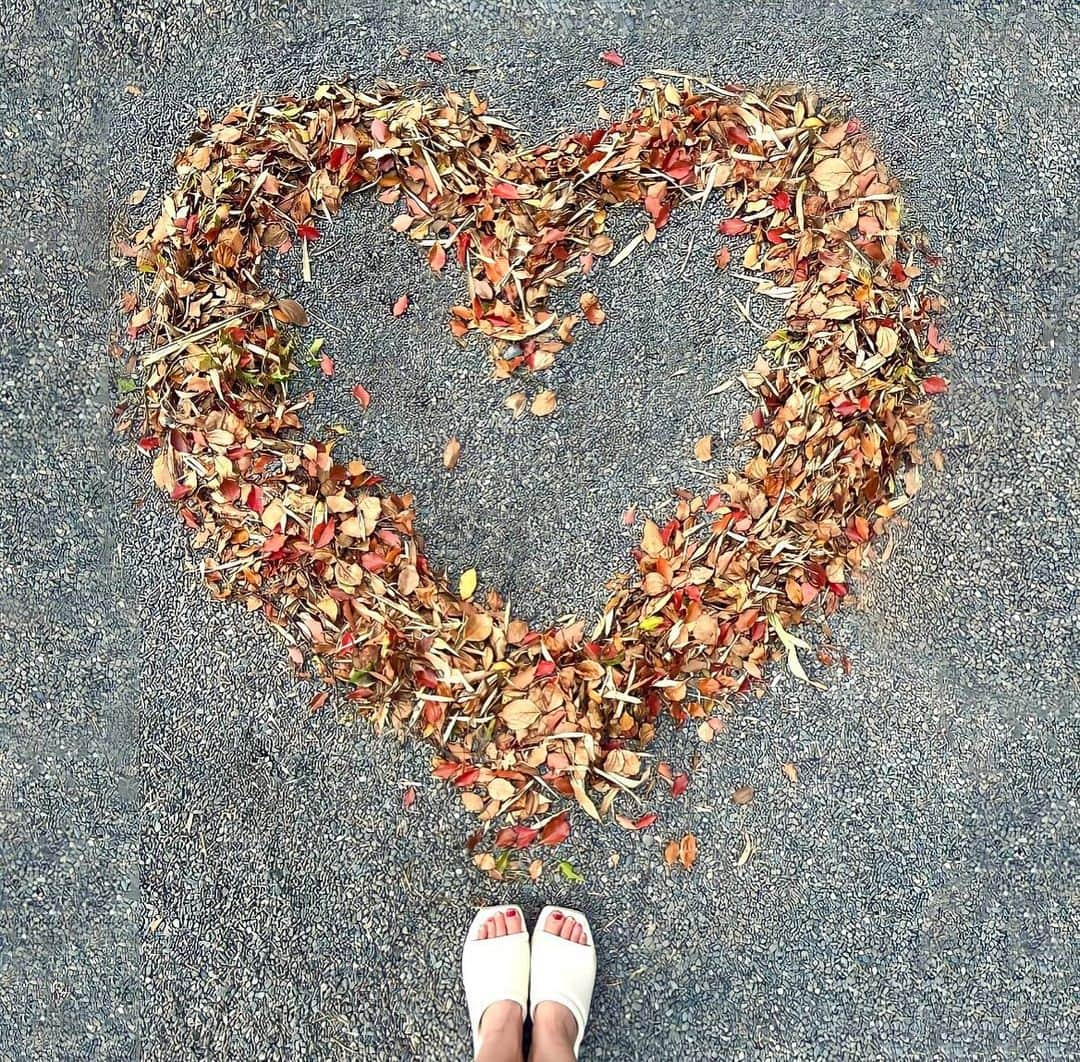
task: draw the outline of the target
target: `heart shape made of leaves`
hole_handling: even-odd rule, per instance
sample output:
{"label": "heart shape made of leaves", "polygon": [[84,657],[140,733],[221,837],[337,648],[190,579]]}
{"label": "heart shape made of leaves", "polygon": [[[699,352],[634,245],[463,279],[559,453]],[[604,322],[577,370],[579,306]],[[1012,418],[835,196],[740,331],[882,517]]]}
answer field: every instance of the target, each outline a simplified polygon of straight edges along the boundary
{"label": "heart shape made of leaves", "polygon": [[[608,815],[619,792],[641,788],[650,774],[641,755],[663,714],[696,721],[705,740],[721,725],[716,709],[758,685],[768,660],[782,655],[803,679],[794,629],[810,609],[835,610],[886,524],[918,486],[918,432],[945,380],[926,371],[948,348],[931,319],[941,300],[917,285],[916,245],[902,235],[900,193],[856,121],[834,115],[812,92],[786,86],[762,92],[645,78],[638,103],[621,119],[526,150],[474,94],[410,95],[385,82],[369,92],[327,83],[310,95],[234,107],[216,121],[203,111],[158,218],[121,247],[146,280],[144,297],[127,296],[130,339],[149,333],[145,370],[147,434],[139,445],[154,456],[154,477],[192,529],[214,595],[240,600],[285,633],[293,663],[327,682],[315,707],[338,685],[356,712],[436,744],[435,775],[452,783],[485,824],[504,819],[493,841],[502,850],[561,842],[569,833],[568,802],[598,819]],[[309,396],[290,396],[296,327],[307,323],[303,307],[268,291],[259,280],[265,252],[301,246],[305,271],[321,226],[357,188],[402,208],[391,227],[422,244],[436,273],[453,260],[468,279],[468,300],[450,310],[449,329],[460,339],[476,331],[490,340],[495,376],[545,369],[571,338],[579,316],[558,318],[548,307],[550,293],[609,255],[613,265],[643,240],[650,243],[678,205],[724,191],[731,214],[719,231],[751,237],[741,265],[759,276],[756,291],[784,301],[786,316],[743,381],[759,400],[742,425],[752,456],[708,495],[681,490],[665,523],[646,520],[634,567],[595,622],[538,631],[511,617],[494,591],[478,601],[474,571],[453,588],[425,557],[410,496],[390,493],[361,461],[334,462],[332,439],[304,441],[298,431]],[[617,254],[605,225],[609,211],[628,204],[646,211],[646,230]],[[585,293],[581,313],[594,326],[605,320],[596,298]],[[477,861],[498,876],[506,864],[481,851]],[[640,828],[656,818],[615,815],[622,826]]]}

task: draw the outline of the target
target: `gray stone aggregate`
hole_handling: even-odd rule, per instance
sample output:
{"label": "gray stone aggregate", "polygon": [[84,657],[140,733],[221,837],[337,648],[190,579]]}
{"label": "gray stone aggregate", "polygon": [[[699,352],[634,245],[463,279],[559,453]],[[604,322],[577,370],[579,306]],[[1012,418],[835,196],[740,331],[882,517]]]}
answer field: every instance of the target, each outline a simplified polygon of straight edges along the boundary
{"label": "gray stone aggregate", "polygon": [[[1077,434],[1077,13],[1068,3],[599,3],[205,3],[146,0],[43,6],[14,0],[0,29],[0,665],[0,1057],[15,1059],[465,1059],[468,1027],[456,977],[460,940],[475,903],[566,903],[586,909],[597,935],[601,970],[583,1059],[1076,1058],[1078,1009]],[[107,355],[115,299],[129,277],[107,254],[110,236],[146,221],[198,106],[218,109],[260,91],[307,90],[326,75],[474,88],[532,139],[595,120],[597,100],[621,111],[637,78],[660,66],[709,75],[717,82],[808,81],[851,106],[905,182],[910,215],[944,257],[945,329],[957,348],[932,442],[945,456],[894,533],[895,548],[831,626],[852,673],[806,661],[819,690],[777,672],[763,698],[742,705],[712,745],[666,730],[654,750],[680,767],[700,751],[690,790],[643,837],[577,820],[565,854],[584,878],[498,886],[475,873],[461,846],[475,824],[428,774],[426,750],[305,709],[313,689],[293,678],[276,638],[244,612],[208,600],[179,520],[151,486],[147,461],[110,430],[120,366]],[[385,208],[358,201],[328,231],[308,287],[286,268],[282,280],[305,300],[338,365],[308,421],[349,427],[344,447],[416,494],[433,560],[455,573],[471,565],[534,620],[594,610],[606,578],[627,564],[626,507],[661,513],[672,486],[694,483],[693,438],[715,433],[718,473],[726,469],[746,396],[737,387],[708,395],[753,360],[759,333],[733,310],[741,282],[711,271],[716,211],[679,215],[653,247],[590,279],[608,313],[542,380],[490,384],[482,347],[457,348],[443,326],[458,280],[431,276],[412,245],[388,232]],[[561,396],[553,418],[512,422],[501,404],[509,390],[544,383]],[[661,845],[689,829],[699,836],[700,860],[690,875],[663,868]],[[441,469],[440,449],[452,433],[464,446],[456,472]],[[365,415],[348,393],[357,381],[374,396]],[[387,308],[405,290],[414,304],[400,321]],[[746,809],[728,799],[744,783],[758,793]],[[597,60],[610,47],[627,57],[621,70]],[[597,75],[610,81],[602,94],[579,86]],[[783,761],[799,764],[797,785],[779,773]],[[735,866],[748,834],[754,858]],[[764,325],[776,308],[750,303]]]}

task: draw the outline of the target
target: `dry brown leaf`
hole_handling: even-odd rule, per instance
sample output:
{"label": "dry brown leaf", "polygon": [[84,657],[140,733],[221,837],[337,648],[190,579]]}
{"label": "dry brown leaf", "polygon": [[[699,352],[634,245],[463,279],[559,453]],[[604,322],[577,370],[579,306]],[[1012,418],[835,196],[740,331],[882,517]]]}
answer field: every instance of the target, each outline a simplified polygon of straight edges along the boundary
{"label": "dry brown leaf", "polygon": [[522,698],[513,701],[503,707],[500,712],[500,716],[504,723],[512,730],[519,733],[525,732],[539,720],[540,712],[535,704],[527,698]]}
{"label": "dry brown leaf", "polygon": [[698,461],[707,462],[712,459],[712,449],[713,435],[706,435],[697,439],[694,446],[694,454]]}
{"label": "dry brown leaf", "polygon": [[555,411],[557,399],[555,392],[551,390],[545,390],[538,393],[533,399],[530,408],[531,413],[535,416],[541,417],[549,415]]}
{"label": "dry brown leaf", "polygon": [[847,162],[838,157],[829,157],[817,164],[811,173],[811,177],[817,186],[824,191],[832,191],[837,190],[844,186],[853,174]]}
{"label": "dry brown leaf", "polygon": [[690,870],[696,860],[698,850],[697,841],[695,835],[691,833],[687,833],[682,839],[679,844],[678,858],[683,867]]}
{"label": "dry brown leaf", "polygon": [[461,445],[459,441],[456,437],[451,437],[447,442],[444,447],[442,455],[442,462],[445,469],[452,470],[457,466],[460,457],[461,449]]}

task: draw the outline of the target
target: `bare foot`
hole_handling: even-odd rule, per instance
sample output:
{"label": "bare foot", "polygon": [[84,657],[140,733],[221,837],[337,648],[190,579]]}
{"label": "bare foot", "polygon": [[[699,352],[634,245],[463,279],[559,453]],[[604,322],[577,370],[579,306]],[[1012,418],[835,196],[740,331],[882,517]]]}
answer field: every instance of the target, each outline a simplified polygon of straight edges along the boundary
{"label": "bare foot", "polygon": [[[523,1015],[520,1005],[509,998],[491,1004],[484,1012],[480,1022],[480,1030],[483,1047],[477,1058],[483,1060],[521,1059]],[[479,926],[475,939],[483,940],[525,932],[525,927],[516,910],[508,909],[497,913]]]}
{"label": "bare foot", "polygon": [[[574,1044],[578,1031],[577,1022],[570,1010],[560,1003],[552,1001],[543,1001],[536,1008],[533,1020],[533,1049],[531,1056],[533,1062],[557,1062],[574,1059]],[[585,929],[573,918],[556,911],[548,915],[542,930],[584,947],[591,947]]]}

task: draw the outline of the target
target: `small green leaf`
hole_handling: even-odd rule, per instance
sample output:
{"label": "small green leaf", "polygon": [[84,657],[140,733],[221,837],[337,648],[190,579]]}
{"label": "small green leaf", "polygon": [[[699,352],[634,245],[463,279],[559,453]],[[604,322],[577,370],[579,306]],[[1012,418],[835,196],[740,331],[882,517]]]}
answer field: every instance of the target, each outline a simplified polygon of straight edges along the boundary
{"label": "small green leaf", "polygon": [[495,869],[501,872],[505,872],[509,866],[511,857],[511,851],[508,849],[504,849],[500,854],[496,860]]}
{"label": "small green leaf", "polygon": [[561,875],[566,879],[574,883],[584,883],[586,878],[577,872],[572,863],[564,860],[558,864],[558,869]]}
{"label": "small green leaf", "polygon": [[641,630],[648,631],[654,630],[662,624],[663,620],[661,616],[657,615],[654,615],[643,618],[638,625]]}
{"label": "small green leaf", "polygon": [[136,391],[136,382],[130,377],[120,377],[117,381],[117,388],[120,394],[128,394]]}

